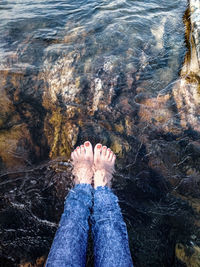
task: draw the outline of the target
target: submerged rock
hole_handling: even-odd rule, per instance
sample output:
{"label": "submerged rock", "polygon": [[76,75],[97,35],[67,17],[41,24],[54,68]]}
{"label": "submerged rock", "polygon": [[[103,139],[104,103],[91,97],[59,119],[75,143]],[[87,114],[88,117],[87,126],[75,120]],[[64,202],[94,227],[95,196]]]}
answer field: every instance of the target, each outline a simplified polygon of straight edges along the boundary
{"label": "submerged rock", "polygon": [[191,15],[190,13],[190,18],[191,24],[192,34],[194,41],[195,46],[194,47],[195,51],[196,51],[199,68],[200,68],[200,4],[199,0],[190,0],[189,3],[190,9]]}
{"label": "submerged rock", "polygon": [[41,257],[36,259],[35,263],[27,262],[21,263],[20,262],[19,267],[43,267],[45,265],[45,261],[46,261],[44,256]]}
{"label": "submerged rock", "polygon": [[181,244],[177,244],[176,247],[176,256],[181,262],[185,263],[187,267],[195,267],[200,266],[200,247],[194,246],[185,246]]}

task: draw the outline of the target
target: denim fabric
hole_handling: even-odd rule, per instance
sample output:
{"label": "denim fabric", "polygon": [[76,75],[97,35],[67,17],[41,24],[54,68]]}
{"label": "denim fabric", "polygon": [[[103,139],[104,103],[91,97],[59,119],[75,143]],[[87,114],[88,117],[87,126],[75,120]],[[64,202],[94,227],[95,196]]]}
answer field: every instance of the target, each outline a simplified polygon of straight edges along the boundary
{"label": "denim fabric", "polygon": [[108,187],[98,187],[95,191],[89,184],[80,184],[75,186],[75,188],[71,190],[66,200],[65,205],[64,212],[61,219],[59,227],[57,231],[47,260],[46,267],[64,267],[68,266],[79,267],[85,266],[88,232],[89,228],[88,221],[92,204],[92,194],[94,194],[94,202],[92,220],[92,227],[94,242],[95,267],[126,267],[133,266],[128,243],[128,237],[125,223],[124,223],[118,203],[118,199]]}
{"label": "denim fabric", "polygon": [[78,267],[85,266],[88,234],[89,227],[88,223],[88,219],[90,214],[90,209],[92,205],[92,186],[87,184],[79,184],[74,187],[70,192],[65,202],[65,206],[63,214],[50,251],[46,264],[46,267],[64,267],[69,266]]}
{"label": "denim fabric", "polygon": [[98,187],[94,192],[94,203],[92,221],[92,227],[94,243],[95,267],[129,267],[133,265],[128,242],[128,236],[127,232],[126,225],[123,220],[120,208],[118,204],[118,198],[112,192],[108,187]]}

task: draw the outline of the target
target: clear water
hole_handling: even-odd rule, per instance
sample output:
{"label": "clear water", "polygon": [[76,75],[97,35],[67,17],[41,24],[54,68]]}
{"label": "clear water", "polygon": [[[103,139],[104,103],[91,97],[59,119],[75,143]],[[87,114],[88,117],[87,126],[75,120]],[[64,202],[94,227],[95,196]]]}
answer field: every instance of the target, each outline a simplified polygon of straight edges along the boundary
{"label": "clear water", "polygon": [[[118,156],[117,169],[113,185],[119,198],[123,214],[128,227],[132,255],[136,266],[183,266],[174,256],[176,244],[199,245],[199,228],[194,222],[196,214],[189,205],[199,205],[199,160],[200,150],[196,99],[193,99],[192,86],[181,86],[180,74],[186,53],[184,17],[188,2],[184,0],[171,1],[146,0],[134,1],[130,0],[72,1],[35,1],[1,1],[0,7],[0,103],[2,108],[0,112],[1,204],[1,260],[5,266],[15,266],[21,262],[33,262],[38,258],[47,255],[62,211],[64,197],[71,186],[71,175],[70,166],[67,162],[72,148],[88,139],[94,144],[100,142],[111,147]],[[92,251],[90,243],[88,254],[88,266],[92,265]]]}

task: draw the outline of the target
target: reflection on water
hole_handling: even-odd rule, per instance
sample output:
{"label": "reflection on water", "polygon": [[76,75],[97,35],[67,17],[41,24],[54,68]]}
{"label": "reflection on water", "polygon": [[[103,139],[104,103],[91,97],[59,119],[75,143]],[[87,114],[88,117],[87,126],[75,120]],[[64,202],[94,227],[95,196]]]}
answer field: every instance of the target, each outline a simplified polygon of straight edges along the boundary
{"label": "reflection on water", "polygon": [[[83,1],[24,1],[17,0],[0,2],[0,106],[0,159],[1,173],[0,177],[1,191],[1,261],[4,266],[16,266],[20,263],[25,266],[26,261],[41,267],[49,250],[62,211],[64,197],[72,185],[71,168],[68,160],[73,147],[88,139],[94,144],[100,142],[111,147],[118,156],[117,171],[114,181],[114,188],[120,199],[120,204],[128,227],[132,254],[136,266],[183,266],[181,262],[188,264],[196,264],[195,260],[199,250],[199,180],[199,158],[200,154],[199,131],[199,93],[197,80],[191,80],[185,71],[187,64],[186,60],[185,29],[183,19],[187,6],[186,1],[129,0]],[[92,249],[89,241],[88,266],[92,265]],[[191,249],[191,257],[185,254],[186,249]]]}

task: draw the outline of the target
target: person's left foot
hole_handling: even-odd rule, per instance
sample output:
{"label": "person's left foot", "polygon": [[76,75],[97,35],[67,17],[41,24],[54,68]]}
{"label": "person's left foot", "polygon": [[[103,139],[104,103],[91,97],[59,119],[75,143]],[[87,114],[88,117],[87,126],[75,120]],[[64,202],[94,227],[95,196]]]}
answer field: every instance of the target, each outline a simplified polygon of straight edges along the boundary
{"label": "person's left foot", "polygon": [[93,149],[91,143],[88,141],[87,141],[83,144],[85,145],[78,146],[71,154],[72,161],[73,165],[73,174],[75,177],[75,184],[86,183],[86,184],[90,184],[92,183],[93,171]]}

